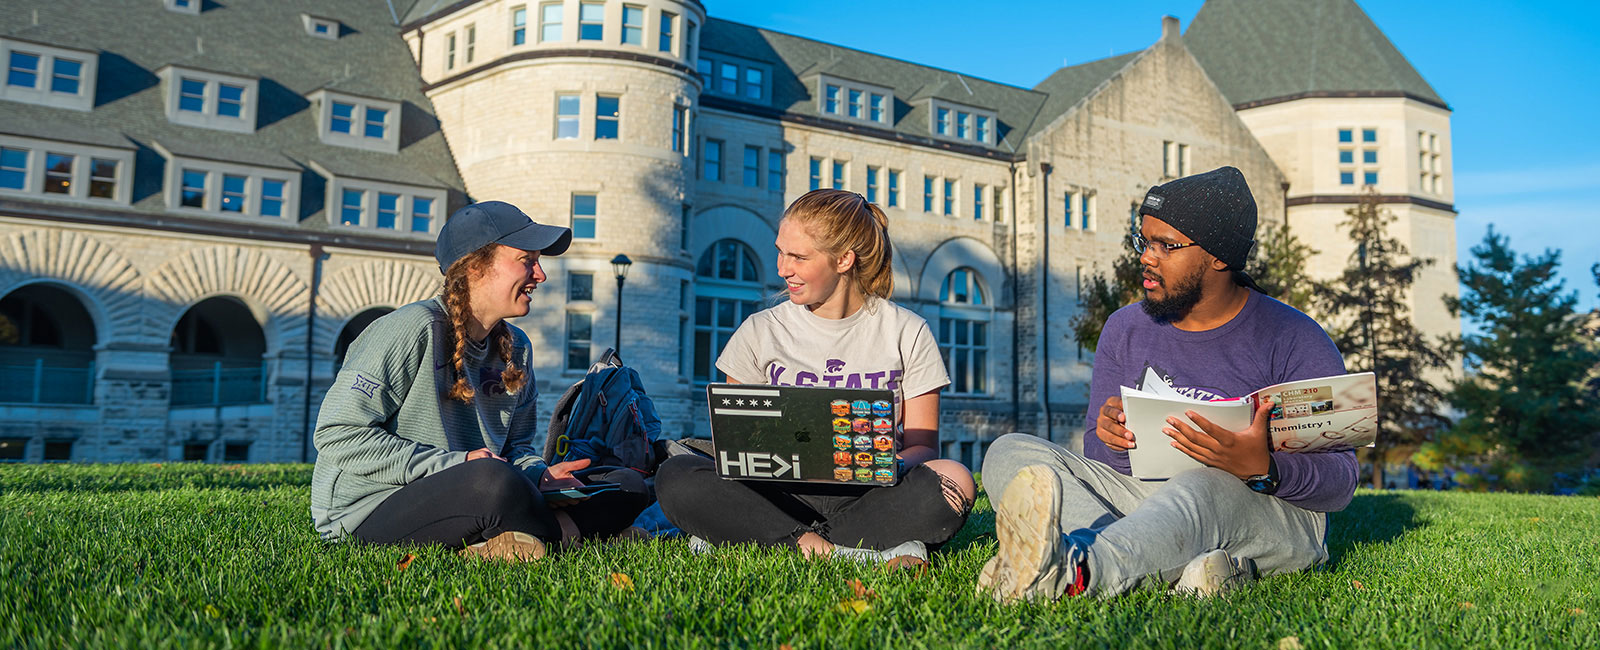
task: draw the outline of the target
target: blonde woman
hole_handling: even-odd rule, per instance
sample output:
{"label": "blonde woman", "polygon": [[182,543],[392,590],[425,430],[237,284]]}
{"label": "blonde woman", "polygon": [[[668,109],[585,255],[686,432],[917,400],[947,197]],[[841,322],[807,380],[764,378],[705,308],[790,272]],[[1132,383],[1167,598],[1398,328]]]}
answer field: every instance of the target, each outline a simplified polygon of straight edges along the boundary
{"label": "blonde woman", "polygon": [[837,377],[836,385],[891,389],[895,394],[897,424],[902,426],[903,480],[891,488],[724,480],[717,475],[711,459],[689,455],[671,458],[657,471],[657,495],[668,520],[695,537],[691,545],[746,542],[796,548],[808,556],[837,556],[902,565],[927,565],[927,546],[945,543],[964,525],[976,491],[970,471],[957,462],[937,458],[939,393],[950,382],[935,340],[925,319],[889,300],[892,290],[891,249],[884,212],[857,194],[838,190],[815,190],[797,199],[784,213],[777,237],[778,273],[785,281],[788,301],[750,316],[734,333],[716,363],[730,382],[781,385],[817,385],[823,376]]}
{"label": "blonde woman", "polygon": [[316,530],[329,540],[350,536],[365,542],[439,544],[463,549],[464,553],[499,559],[530,560],[544,557],[548,543],[622,532],[649,500],[642,476],[629,469],[587,479],[623,487],[562,510],[550,510],[541,496],[540,487],[568,487],[580,482],[571,474],[589,464],[587,460],[547,465],[532,446],[536,424],[536,394],[531,373],[532,347],[525,333],[504,320],[529,314],[532,292],[546,279],[539,258],[563,254],[571,242],[570,228],[537,224],[511,204],[492,201],[469,205],[454,213],[440,231],[435,254],[445,279],[441,296],[407,305],[373,322],[351,345],[341,371],[323,401],[314,435],[318,455],[313,475],[311,509]]}

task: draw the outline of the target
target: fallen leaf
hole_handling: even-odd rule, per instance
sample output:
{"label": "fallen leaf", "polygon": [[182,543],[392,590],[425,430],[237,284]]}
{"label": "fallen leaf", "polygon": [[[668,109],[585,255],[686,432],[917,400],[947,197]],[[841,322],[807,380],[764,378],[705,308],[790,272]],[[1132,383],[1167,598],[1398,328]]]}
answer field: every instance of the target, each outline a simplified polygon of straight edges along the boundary
{"label": "fallen leaf", "polygon": [[[1365,589],[1364,584],[1360,581],[1356,580],[1352,580],[1352,584],[1354,588],[1359,589]],[[1288,638],[1293,638],[1292,636]]]}
{"label": "fallen leaf", "polygon": [[1574,608],[1568,611],[1570,614],[1575,616],[1585,614],[1584,610],[1580,608]]}
{"label": "fallen leaf", "polygon": [[413,554],[407,553],[402,558],[397,564],[396,568],[400,571],[405,571],[417,557]]}
{"label": "fallen leaf", "polygon": [[634,583],[630,576],[624,573],[617,572],[609,575],[610,581],[613,587],[626,591],[631,591],[634,587]]}
{"label": "fallen leaf", "polygon": [[454,599],[454,604],[461,618],[464,619],[469,616],[463,605],[462,599],[457,595]]}
{"label": "fallen leaf", "polygon": [[780,645],[777,650],[793,650],[792,646],[786,643]]}
{"label": "fallen leaf", "polygon": [[221,617],[220,611],[214,606],[208,603],[204,608],[205,613],[211,618],[215,619]]}
{"label": "fallen leaf", "polygon": [[852,590],[853,596],[857,599],[869,600],[877,597],[875,590],[868,588],[858,579],[851,579],[848,583]]}
{"label": "fallen leaf", "polygon": [[1527,519],[1529,520],[1527,521],[1535,523],[1542,521],[1540,517],[1532,517]]}
{"label": "fallen leaf", "polygon": [[1475,605],[1472,603],[1463,601],[1458,604],[1458,607],[1463,610],[1467,610],[1475,608]]}
{"label": "fallen leaf", "polygon": [[436,617],[428,617],[423,620],[427,623],[434,623],[437,621]]}
{"label": "fallen leaf", "polygon": [[857,599],[847,599],[838,604],[835,608],[842,613],[849,613],[860,614],[864,613],[872,608],[868,601]]}
{"label": "fallen leaf", "polygon": [[1302,646],[1298,636],[1290,636],[1279,639],[1277,646],[1278,650],[1301,650]]}

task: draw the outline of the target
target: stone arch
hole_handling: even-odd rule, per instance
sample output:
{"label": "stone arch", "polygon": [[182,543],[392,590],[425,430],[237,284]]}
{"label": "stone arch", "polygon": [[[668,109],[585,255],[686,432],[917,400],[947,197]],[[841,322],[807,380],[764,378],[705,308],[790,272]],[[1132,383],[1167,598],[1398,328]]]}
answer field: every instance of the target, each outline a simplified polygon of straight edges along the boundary
{"label": "stone arch", "polygon": [[774,279],[777,259],[775,247],[776,232],[772,225],[755,212],[735,204],[723,204],[710,207],[696,214],[691,225],[690,250],[693,259],[698,260],[701,254],[717,240],[733,238],[749,246],[763,266],[760,270],[763,278]]}
{"label": "stone arch", "polygon": [[930,304],[936,304],[939,300],[938,291],[945,276],[955,269],[969,267],[978,272],[983,287],[989,294],[993,308],[1010,308],[1009,296],[1002,289],[1008,277],[998,255],[986,244],[971,237],[956,237],[941,243],[927,259],[920,275],[918,290],[919,297]]}
{"label": "stone arch", "polygon": [[259,251],[232,246],[216,246],[196,250],[166,263],[149,277],[149,291],[159,302],[153,320],[156,337],[165,336],[188,308],[209,296],[228,295],[241,298],[254,312],[267,338],[268,356],[290,350],[303,350],[308,333],[306,308],[307,284],[284,264]]}
{"label": "stone arch", "polygon": [[386,307],[392,309],[437,295],[443,278],[430,267],[426,268],[390,260],[368,262],[338,270],[327,278],[319,288],[317,303],[319,312],[315,336],[320,350],[330,354],[341,330],[350,319],[371,307]]}
{"label": "stone arch", "polygon": [[12,234],[0,241],[0,297],[26,284],[45,281],[64,286],[79,297],[95,322],[98,344],[102,345],[116,338],[133,338],[139,335],[142,300],[139,288],[141,277],[137,270],[115,250],[91,236],[77,231],[31,230]]}

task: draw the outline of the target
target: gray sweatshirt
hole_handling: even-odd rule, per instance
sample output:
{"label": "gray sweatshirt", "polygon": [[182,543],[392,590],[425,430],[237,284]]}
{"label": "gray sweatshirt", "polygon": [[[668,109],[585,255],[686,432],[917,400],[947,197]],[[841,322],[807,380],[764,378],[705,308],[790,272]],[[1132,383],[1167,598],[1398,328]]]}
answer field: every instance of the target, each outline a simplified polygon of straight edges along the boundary
{"label": "gray sweatshirt", "polygon": [[503,364],[486,344],[468,345],[465,369],[477,395],[467,404],[446,397],[455,377],[446,335],[450,326],[442,304],[435,298],[406,305],[372,322],[348,349],[345,362],[322,403],[314,435],[317,457],[311,487],[311,512],[317,532],[330,541],[356,529],[376,507],[406,484],[464,462],[469,451],[486,448],[506,458],[536,482],[546,467],[532,445],[536,424],[536,393],[533,380],[531,343],[524,332],[512,325],[513,360],[527,372],[527,380],[519,393],[507,395],[499,379]]}

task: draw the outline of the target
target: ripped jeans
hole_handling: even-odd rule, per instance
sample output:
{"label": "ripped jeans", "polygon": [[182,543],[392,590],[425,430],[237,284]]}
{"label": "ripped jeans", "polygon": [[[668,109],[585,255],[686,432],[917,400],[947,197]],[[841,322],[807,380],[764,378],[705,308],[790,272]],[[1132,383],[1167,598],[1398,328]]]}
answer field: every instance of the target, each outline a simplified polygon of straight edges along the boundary
{"label": "ripped jeans", "polygon": [[682,530],[713,543],[753,542],[767,546],[795,546],[799,536],[812,531],[835,545],[883,550],[916,539],[934,548],[950,539],[963,527],[972,506],[957,489],[927,466],[917,466],[906,472],[900,482],[890,488],[801,483],[726,480],[717,475],[713,460],[691,454],[671,458],[661,465],[656,476],[657,497],[667,518]]}

